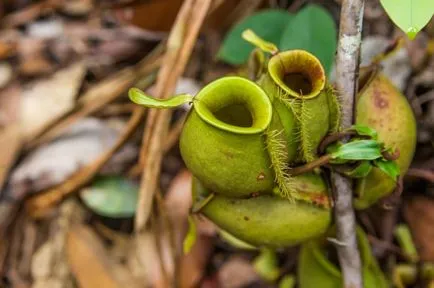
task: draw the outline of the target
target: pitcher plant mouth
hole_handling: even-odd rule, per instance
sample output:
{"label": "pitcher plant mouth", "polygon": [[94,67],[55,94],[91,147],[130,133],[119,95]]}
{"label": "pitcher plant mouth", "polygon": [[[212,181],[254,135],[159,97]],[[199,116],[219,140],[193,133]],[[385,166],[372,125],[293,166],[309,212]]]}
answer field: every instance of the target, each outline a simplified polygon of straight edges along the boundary
{"label": "pitcher plant mouth", "polygon": [[240,134],[257,134],[265,131],[271,122],[272,114],[272,105],[266,93],[256,84],[246,79],[239,77],[224,77],[209,84],[200,91],[194,99],[194,109],[202,120],[215,127],[230,132]]}
{"label": "pitcher plant mouth", "polygon": [[303,50],[291,50],[289,51],[281,52],[270,58],[268,65],[268,70],[271,77],[276,84],[282,89],[284,93],[296,98],[308,99],[316,97],[325,87],[326,78],[324,70],[319,60],[315,56],[308,52]]}

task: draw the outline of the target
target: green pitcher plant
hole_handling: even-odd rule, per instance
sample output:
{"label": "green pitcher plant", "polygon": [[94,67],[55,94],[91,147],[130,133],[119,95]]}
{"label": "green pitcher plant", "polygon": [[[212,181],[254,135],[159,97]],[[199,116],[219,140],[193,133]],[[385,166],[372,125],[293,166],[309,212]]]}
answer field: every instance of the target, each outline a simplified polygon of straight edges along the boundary
{"label": "green pitcher plant", "polygon": [[[328,194],[328,188],[321,173],[311,173],[291,178],[289,164],[303,161],[298,147],[301,141],[299,120],[290,107],[280,104],[281,114],[276,113],[277,99],[273,102],[261,86],[245,78],[230,76],[216,80],[207,85],[194,97],[187,95],[179,95],[167,100],[155,99],[136,89],[130,90],[130,97],[134,102],[148,107],[161,108],[171,108],[186,103],[191,103],[192,107],[185,122],[179,144],[182,157],[188,168],[206,190],[208,196],[195,198],[196,212],[200,212],[217,224],[224,230],[245,242],[258,246],[282,247],[297,244],[307,239],[318,236],[326,231],[331,222],[331,206]],[[260,230],[270,232],[266,237],[259,237]],[[234,216],[243,214],[243,217],[236,222]],[[306,52],[305,57],[315,57]],[[299,55],[300,51],[288,56]],[[282,233],[282,228],[286,229],[287,233]],[[318,89],[324,88],[324,83]]]}
{"label": "green pitcher plant", "polygon": [[[356,123],[368,126],[376,130],[378,135],[378,140],[382,142],[388,147],[392,147],[399,156],[396,160],[401,175],[405,175],[411,163],[416,147],[417,133],[415,116],[405,96],[401,94],[397,88],[392,84],[388,78],[379,71],[378,67],[367,67],[360,70],[359,85],[359,92],[357,96],[356,113]],[[367,208],[373,204],[379,199],[393,192],[397,185],[396,180],[389,177],[378,167],[373,167],[369,174],[365,177],[357,180],[355,186],[355,196],[354,205],[356,209],[362,209]]]}
{"label": "green pitcher plant", "polygon": [[[390,114],[403,108],[410,119],[397,121],[393,125],[385,121],[375,122],[370,118],[382,117],[369,112],[378,99],[371,95],[376,91],[370,86],[378,82],[375,77],[363,77],[357,105],[357,122],[378,129],[378,137],[373,129],[359,125],[355,130],[357,135],[347,144],[333,143],[321,151],[320,146],[328,135],[343,132],[338,130],[341,114],[338,97],[326,78],[322,65],[314,55],[302,50],[278,51],[274,45],[266,42],[247,31],[246,39],[261,48],[254,50],[249,60],[252,67],[251,79],[234,76],[223,77],[208,84],[195,96],[183,94],[167,99],[156,99],[137,89],[130,89],[129,96],[133,102],[151,108],[170,109],[189,102],[192,106],[185,121],[179,143],[182,159],[195,178],[193,192],[193,212],[201,213],[218,225],[221,229],[242,241],[254,246],[281,247],[294,245],[319,236],[327,231],[331,223],[332,202],[322,166],[326,164],[330,167],[346,166],[356,167],[345,174],[357,179],[357,207],[365,208],[393,190],[399,170],[405,171],[413,155],[415,138],[414,119],[404,97],[386,95],[381,98],[387,102],[387,117],[398,118]],[[389,151],[378,139],[399,150],[401,155],[398,165],[385,158],[383,153]],[[388,136],[387,133],[393,133],[404,123],[413,130]],[[390,184],[372,185],[378,180],[386,177]],[[384,93],[397,92],[391,88],[381,88]],[[306,166],[313,166],[308,169],[298,169]]]}
{"label": "green pitcher plant", "polygon": [[[221,229],[246,243],[256,247],[268,247],[277,248],[295,245],[326,232],[331,222],[331,212],[329,208],[303,201],[290,201],[275,195],[260,195],[255,197],[243,198],[229,197],[208,191],[198,179],[193,178],[193,212],[199,211],[214,222]],[[317,196],[319,202],[324,203],[328,196],[328,189],[321,177],[313,173],[307,173],[294,177],[294,188],[296,192],[306,196],[306,200]]]}

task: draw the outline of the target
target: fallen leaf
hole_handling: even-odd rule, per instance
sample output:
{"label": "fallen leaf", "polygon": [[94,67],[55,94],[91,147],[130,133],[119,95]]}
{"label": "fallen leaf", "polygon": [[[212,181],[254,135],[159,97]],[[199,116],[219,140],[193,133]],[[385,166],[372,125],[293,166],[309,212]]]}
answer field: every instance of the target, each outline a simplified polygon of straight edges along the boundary
{"label": "fallen leaf", "polygon": [[11,65],[7,63],[0,63],[0,88],[4,88],[10,81],[12,79],[13,73]]}
{"label": "fallen leaf", "polygon": [[189,253],[181,257],[180,266],[180,279],[179,284],[181,288],[196,287],[202,278],[205,273],[206,266],[212,254],[213,248],[214,246],[212,238],[201,234],[200,233]]}
{"label": "fallen leaf", "polygon": [[170,30],[182,3],[182,0],[151,0],[153,1],[138,2],[138,3],[127,8],[120,9],[116,9],[114,14],[120,21],[131,23],[144,29],[155,31],[166,31]]}
{"label": "fallen leaf", "polygon": [[72,0],[74,1],[69,0],[71,1],[66,1],[61,4],[59,8],[65,14],[74,17],[83,17],[87,15],[92,11],[93,7],[93,5],[92,0]]}
{"label": "fallen leaf", "polygon": [[[188,217],[192,202],[192,197],[191,193],[192,185],[192,174],[187,170],[183,170],[177,174],[177,175],[172,181],[165,198],[165,208],[175,229],[176,241],[182,248],[183,241],[188,229]],[[199,234],[211,237],[215,236],[217,233],[217,229],[215,225],[205,218],[194,217]]]}
{"label": "fallen leaf", "polygon": [[[207,221],[199,221],[195,218],[198,229],[197,238],[189,253],[185,255],[182,251],[184,238],[187,232],[188,223],[187,219],[192,200],[191,197],[191,173],[185,169],[179,173],[174,179],[171,184],[164,200],[164,211],[167,215],[173,229],[172,233],[179,258],[179,287],[196,287],[205,272],[205,268],[211,255],[213,248],[213,237],[216,232],[214,226],[210,226]],[[141,260],[135,271],[147,270],[144,277],[150,279],[150,283],[155,287],[166,287],[165,283],[164,274],[159,265],[154,264],[161,262],[158,251],[154,234],[147,232],[141,234],[137,239],[138,246],[135,255]],[[160,245],[164,266],[168,275],[173,275],[173,262],[174,256],[170,245],[169,232],[161,233]]]}
{"label": "fallen leaf", "polygon": [[173,180],[169,188],[164,201],[165,207],[166,210],[174,228],[175,238],[177,243],[181,244],[187,231],[188,227],[188,222],[187,218],[189,213],[189,210],[192,204],[191,190],[191,186],[192,176],[190,172],[186,170],[179,173]]}
{"label": "fallen leaf", "polygon": [[18,121],[19,117],[19,111],[21,92],[21,88],[17,81],[15,81],[0,91],[0,126],[5,126],[9,125]]}
{"label": "fallen leaf", "polygon": [[0,155],[0,192],[2,188],[7,176],[10,169],[14,163],[19,154],[21,147],[22,142],[20,133],[18,125],[11,125],[6,128],[0,131],[0,151],[4,151]]}
{"label": "fallen leaf", "polygon": [[139,124],[144,112],[140,107],[136,107],[132,110],[132,114],[125,128],[122,133],[118,138],[115,144],[106,151],[100,154],[96,160],[82,168],[79,172],[75,173],[65,181],[63,183],[45,191],[39,195],[36,195],[27,199],[25,204],[28,213],[29,213],[34,217],[42,217],[47,214],[53,206],[78,189],[94,178],[101,169],[120,148],[121,148],[136,129]]}
{"label": "fallen leaf", "polygon": [[10,185],[12,194],[21,194],[26,195],[32,192],[40,191],[61,183],[81,168],[98,158],[102,151],[106,151],[117,141],[118,133],[116,130],[109,127],[101,121],[95,118],[86,118],[71,127],[62,137],[51,143],[44,145],[33,151],[20,163],[12,173],[10,180]]}
{"label": "fallen leaf", "polygon": [[2,60],[10,57],[15,54],[16,54],[16,45],[10,43],[0,42],[0,59],[2,59]]}
{"label": "fallen leaf", "polygon": [[73,287],[72,275],[68,266],[66,255],[66,237],[72,223],[80,221],[81,222],[83,218],[83,211],[75,199],[70,199],[60,205],[57,217],[52,220],[50,224],[50,236],[45,243],[40,246],[33,255],[31,263],[31,276],[33,281],[32,288],[50,288]]}
{"label": "fallen leaf", "polygon": [[18,42],[18,59],[19,61],[17,69],[20,76],[27,77],[33,77],[47,75],[55,70],[55,66],[46,55],[47,43],[43,39],[26,37],[21,39]]}
{"label": "fallen leaf", "polygon": [[48,79],[36,81],[25,88],[22,94],[22,99],[20,111],[20,115],[22,130],[25,139],[29,140],[40,132],[40,130],[57,117],[72,109],[75,103],[75,97],[85,74],[86,68],[84,62],[79,62],[56,73]]}
{"label": "fallen leaf", "polygon": [[417,196],[409,201],[405,201],[404,212],[405,218],[411,230],[414,241],[422,261],[434,261],[434,242],[431,240],[434,239],[434,200],[424,196]]}
{"label": "fallen leaf", "polygon": [[85,226],[81,225],[72,228],[67,235],[67,245],[66,252],[71,270],[81,288],[87,288],[102,287],[106,288],[125,287],[140,287],[127,268],[108,256],[109,254],[101,241],[94,232]]}
{"label": "fallen leaf", "polygon": [[[128,260],[128,266],[135,277],[141,280],[145,285],[147,287],[161,288],[169,286],[164,277],[162,269],[161,261],[157,247],[157,243],[155,238],[155,234],[150,232],[144,232],[135,237],[134,247],[130,250],[127,258]],[[167,247],[167,241],[163,242]],[[170,261],[170,259],[166,259],[166,261]]]}
{"label": "fallen leaf", "polygon": [[[52,127],[48,131],[44,131],[44,127],[39,130],[35,135],[40,136],[29,143],[27,148],[32,148],[43,143],[49,142],[63,133],[73,124],[85,117],[97,111],[120,96],[127,89],[131,86],[135,78],[134,70],[130,68],[125,68],[114,75],[97,84],[91,88],[83,95],[77,101],[80,108],[69,115],[65,118],[60,120]],[[61,114],[56,118],[63,116],[67,111]],[[39,135],[42,132],[46,133]]]}
{"label": "fallen leaf", "polygon": [[81,190],[80,196],[84,203],[94,212],[99,215],[112,218],[119,218],[134,217],[138,195],[138,184],[119,176],[108,176],[106,177],[100,177],[94,180],[90,186]]}
{"label": "fallen leaf", "polygon": [[40,21],[35,21],[29,24],[27,28],[27,32],[32,38],[49,39],[57,38],[62,36],[64,28],[63,25],[62,21],[59,19],[46,19],[48,20]]}
{"label": "fallen leaf", "polygon": [[27,77],[35,77],[47,75],[54,71],[54,67],[51,63],[45,56],[37,54],[33,57],[29,59],[25,59],[21,61],[18,67],[18,69],[20,76]]}
{"label": "fallen leaf", "polygon": [[42,278],[47,278],[51,275],[52,267],[52,262],[53,246],[52,242],[47,241],[47,242],[42,245],[35,253],[33,256],[32,264],[31,267],[32,275],[35,279]]}

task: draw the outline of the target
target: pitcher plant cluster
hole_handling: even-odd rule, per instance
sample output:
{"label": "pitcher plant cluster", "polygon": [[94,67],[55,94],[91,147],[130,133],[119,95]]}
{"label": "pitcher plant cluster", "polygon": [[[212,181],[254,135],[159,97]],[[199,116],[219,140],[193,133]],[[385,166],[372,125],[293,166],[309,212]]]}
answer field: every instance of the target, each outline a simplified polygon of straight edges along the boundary
{"label": "pitcher plant cluster", "polygon": [[[275,45],[261,39],[248,29],[242,37],[257,47],[248,59],[249,77],[226,76],[209,83],[195,96],[183,94],[167,99],[156,99],[137,89],[131,89],[129,94],[132,101],[149,108],[170,109],[189,102],[192,106],[184,125],[179,144],[182,158],[194,177],[192,194],[193,200],[192,213],[201,213],[213,222],[225,233],[251,246],[277,248],[302,244],[299,270],[309,276],[299,278],[301,287],[315,287],[314,279],[322,279],[321,287],[326,287],[321,273],[331,273],[332,265],[324,255],[325,237],[333,233],[332,220],[333,201],[328,177],[331,169],[354,178],[354,206],[358,209],[365,209],[394,191],[398,184],[399,175],[404,175],[410,164],[416,147],[416,127],[414,115],[406,99],[381,72],[377,64],[361,68],[356,103],[355,124],[351,129],[339,130],[341,115],[339,95],[328,80],[322,64],[315,56],[304,50],[279,51]],[[358,230],[357,235],[362,257],[364,279],[373,287],[387,287],[384,278],[371,252],[363,231]],[[339,282],[339,270],[334,270],[335,278],[328,277],[329,288]],[[341,142],[342,138],[350,139],[346,143]]]}

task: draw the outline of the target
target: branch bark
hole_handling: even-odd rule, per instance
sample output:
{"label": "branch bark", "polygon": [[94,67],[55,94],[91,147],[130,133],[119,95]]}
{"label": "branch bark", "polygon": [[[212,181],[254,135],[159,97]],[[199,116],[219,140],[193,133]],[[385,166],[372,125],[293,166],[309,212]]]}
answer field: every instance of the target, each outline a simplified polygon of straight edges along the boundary
{"label": "branch bark", "polygon": [[[362,22],[363,18],[364,0],[344,0],[342,3],[340,20],[339,37],[336,66],[337,75],[336,82],[337,89],[341,96],[341,101],[343,116],[341,122],[341,129],[349,128],[353,124],[354,105],[354,101],[357,91],[357,83],[360,51]],[[337,239],[339,244],[337,248],[339,260],[343,277],[343,287],[359,288],[363,288],[363,281],[361,273],[361,265],[360,254],[357,245],[355,216],[352,204],[352,182],[348,179],[337,173],[332,173],[332,184],[335,194],[335,217],[337,229]]]}

